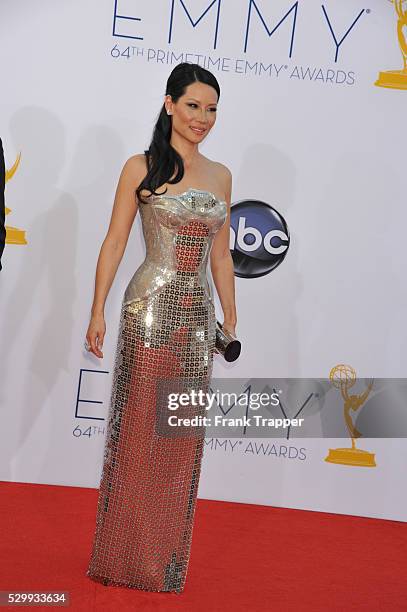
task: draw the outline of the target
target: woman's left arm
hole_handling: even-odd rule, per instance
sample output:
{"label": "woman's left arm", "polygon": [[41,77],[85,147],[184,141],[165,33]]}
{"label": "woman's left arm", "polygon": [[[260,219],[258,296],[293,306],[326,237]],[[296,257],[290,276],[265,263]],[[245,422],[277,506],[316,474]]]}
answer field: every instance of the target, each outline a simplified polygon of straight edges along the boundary
{"label": "woman's left arm", "polygon": [[235,301],[235,280],[233,260],[230,251],[230,216],[232,181],[232,175],[230,171],[226,166],[223,166],[223,177],[225,188],[225,199],[227,206],[227,217],[224,224],[221,229],[217,232],[213,241],[210,256],[210,261],[211,271],[214,282],[222,307],[224,319],[222,325],[225,330],[236,336],[235,327],[237,323],[237,317]]}

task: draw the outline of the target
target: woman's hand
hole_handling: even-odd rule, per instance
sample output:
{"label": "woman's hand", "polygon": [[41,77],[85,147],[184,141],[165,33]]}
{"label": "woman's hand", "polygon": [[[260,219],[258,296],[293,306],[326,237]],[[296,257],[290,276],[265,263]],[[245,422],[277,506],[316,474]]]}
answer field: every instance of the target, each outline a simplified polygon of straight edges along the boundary
{"label": "woman's hand", "polygon": [[106,330],[106,326],[103,313],[96,315],[92,315],[91,318],[86,336],[86,340],[90,346],[88,351],[95,354],[98,358],[103,358],[103,353],[101,350],[103,347],[103,342]]}
{"label": "woman's hand", "polygon": [[235,326],[236,325],[231,323],[225,322],[222,323],[222,328],[224,331],[229,333],[235,337],[236,337]]}

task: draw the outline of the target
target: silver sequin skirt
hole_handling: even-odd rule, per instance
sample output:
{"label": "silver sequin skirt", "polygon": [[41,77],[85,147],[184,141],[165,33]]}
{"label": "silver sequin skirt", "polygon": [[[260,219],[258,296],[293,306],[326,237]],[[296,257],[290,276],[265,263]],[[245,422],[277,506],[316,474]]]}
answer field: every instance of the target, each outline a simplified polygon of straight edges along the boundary
{"label": "silver sequin skirt", "polygon": [[205,432],[203,428],[191,435],[171,436],[157,430],[157,380],[181,377],[187,387],[209,390],[215,342],[215,311],[211,296],[199,285],[193,285],[197,275],[181,270],[170,283],[148,298],[122,304],[103,463],[97,508],[96,529],[90,563],[87,572],[89,577],[106,585],[118,585],[152,591],[183,592],[188,567]]}

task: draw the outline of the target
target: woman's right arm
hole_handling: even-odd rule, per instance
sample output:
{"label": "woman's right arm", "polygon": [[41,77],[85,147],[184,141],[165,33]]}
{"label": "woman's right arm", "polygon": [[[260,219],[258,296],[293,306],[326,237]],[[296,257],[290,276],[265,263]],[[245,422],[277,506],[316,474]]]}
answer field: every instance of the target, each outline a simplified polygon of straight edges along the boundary
{"label": "woman's right arm", "polygon": [[127,160],[121,172],[116,191],[109,227],[99,253],[96,270],[93,303],[91,309],[91,317],[86,337],[90,346],[89,350],[99,358],[103,357],[102,347],[106,329],[104,317],[104,308],[107,297],[125,250],[131,229],[138,210],[138,204],[135,191],[146,174],[146,167],[143,154],[137,154]]}

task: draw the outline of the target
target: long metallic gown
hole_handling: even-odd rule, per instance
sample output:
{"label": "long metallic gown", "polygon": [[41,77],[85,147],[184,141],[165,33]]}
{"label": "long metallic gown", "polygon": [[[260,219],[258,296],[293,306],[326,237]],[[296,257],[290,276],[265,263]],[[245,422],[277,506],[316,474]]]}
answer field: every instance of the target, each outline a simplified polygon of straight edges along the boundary
{"label": "long metallic gown", "polygon": [[104,460],[98,499],[95,534],[90,563],[86,573],[89,577],[106,585],[119,585],[152,591],[183,591],[188,567],[197,494],[204,443],[205,428],[177,436],[168,434],[157,427],[158,411],[157,382],[164,379],[184,381],[182,390],[209,389],[215,345],[215,312],[212,293],[206,276],[209,253],[214,236],[226,221],[226,203],[207,191],[190,188],[179,195],[150,195],[147,203],[140,203],[139,208],[146,247],[146,257],[130,281],[123,297],[104,452]]}

